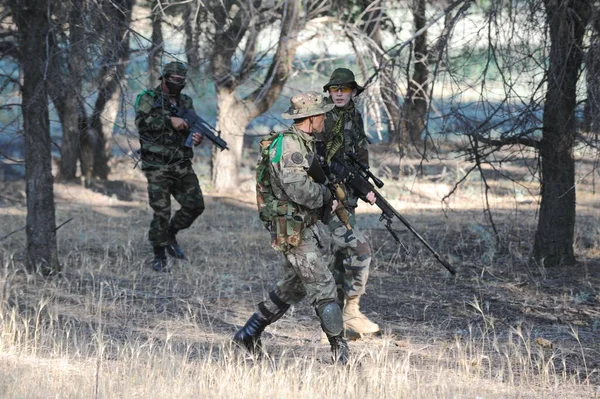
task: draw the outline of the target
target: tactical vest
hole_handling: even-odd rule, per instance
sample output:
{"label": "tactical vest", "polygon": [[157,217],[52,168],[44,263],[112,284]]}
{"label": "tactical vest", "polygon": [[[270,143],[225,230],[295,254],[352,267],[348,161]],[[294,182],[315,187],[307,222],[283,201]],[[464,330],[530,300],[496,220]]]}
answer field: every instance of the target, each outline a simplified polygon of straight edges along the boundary
{"label": "tactical vest", "polygon": [[[159,130],[139,129],[140,146],[142,163],[142,170],[150,170],[162,167],[167,164],[174,164],[193,158],[193,149],[185,146],[185,142],[189,134],[177,131],[173,128]],[[160,97],[156,90],[145,90],[137,96],[135,104],[136,116],[137,118],[140,102],[145,96],[149,96],[152,100],[152,109],[158,108],[162,107],[162,100],[169,101]],[[191,104],[191,99],[183,94],[181,96],[182,106],[188,108]],[[162,110],[162,114],[155,117],[162,119],[171,113],[166,110]]]}
{"label": "tactical vest", "polygon": [[[316,222],[316,216],[307,212],[291,201],[280,200],[275,195],[272,188],[272,182],[270,170],[270,163],[276,163],[280,161],[282,150],[282,143],[284,136],[289,136],[294,134],[286,132],[272,134],[259,143],[259,157],[256,169],[256,190],[258,211],[260,219],[271,234],[271,246],[278,251],[287,251],[301,243],[302,231],[308,226]],[[275,150],[273,161],[270,155]]]}

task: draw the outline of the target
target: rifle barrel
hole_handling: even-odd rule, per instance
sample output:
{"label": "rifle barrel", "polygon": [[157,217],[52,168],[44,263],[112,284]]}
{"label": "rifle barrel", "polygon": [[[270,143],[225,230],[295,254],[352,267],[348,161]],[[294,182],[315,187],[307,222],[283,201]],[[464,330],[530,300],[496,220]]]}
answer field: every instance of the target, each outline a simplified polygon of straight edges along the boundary
{"label": "rifle barrel", "polygon": [[446,260],[439,255],[431,246],[413,227],[399,212],[395,210],[375,188],[371,189],[375,193],[376,197],[377,204],[384,213],[390,213],[394,216],[401,221],[408,230],[419,239],[434,256],[452,275],[456,275],[456,269]]}

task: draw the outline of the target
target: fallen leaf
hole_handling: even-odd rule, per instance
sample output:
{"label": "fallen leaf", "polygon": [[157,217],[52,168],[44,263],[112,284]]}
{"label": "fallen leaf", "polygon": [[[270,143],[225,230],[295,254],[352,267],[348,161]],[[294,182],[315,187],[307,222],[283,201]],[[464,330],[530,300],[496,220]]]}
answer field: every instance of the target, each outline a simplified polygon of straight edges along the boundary
{"label": "fallen leaf", "polygon": [[539,337],[535,339],[535,343],[544,348],[549,349],[553,348],[553,343],[550,341],[544,338]]}

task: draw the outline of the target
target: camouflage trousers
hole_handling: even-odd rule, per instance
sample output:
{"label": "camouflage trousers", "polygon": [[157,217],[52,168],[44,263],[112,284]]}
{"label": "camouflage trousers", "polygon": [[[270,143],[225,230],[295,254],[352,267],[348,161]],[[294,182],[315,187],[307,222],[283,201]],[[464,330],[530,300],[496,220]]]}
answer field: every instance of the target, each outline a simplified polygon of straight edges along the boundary
{"label": "camouflage trousers", "polygon": [[329,265],[337,285],[341,286],[346,297],[352,298],[364,294],[369,274],[371,259],[371,248],[362,232],[354,225],[350,231],[335,215],[327,226],[331,236],[331,250],[333,257]]}
{"label": "camouflage trousers", "polygon": [[[169,230],[176,232],[189,227],[204,210],[204,201],[197,177],[189,160],[178,164],[166,165],[157,170],[144,170],[148,183],[148,190],[149,204],[154,212],[149,231],[149,240],[153,247],[166,246],[169,239]],[[171,218],[171,195],[181,206]]]}
{"label": "camouflage trousers", "polygon": [[277,282],[275,289],[269,294],[269,298],[258,304],[258,310],[264,318],[269,319],[272,314],[276,314],[283,306],[297,303],[306,297],[311,306],[315,307],[326,302],[337,301],[336,286],[334,279],[318,247],[318,231],[315,225],[303,229],[302,234],[302,241],[299,245],[284,253],[285,257],[285,273],[283,278]]}

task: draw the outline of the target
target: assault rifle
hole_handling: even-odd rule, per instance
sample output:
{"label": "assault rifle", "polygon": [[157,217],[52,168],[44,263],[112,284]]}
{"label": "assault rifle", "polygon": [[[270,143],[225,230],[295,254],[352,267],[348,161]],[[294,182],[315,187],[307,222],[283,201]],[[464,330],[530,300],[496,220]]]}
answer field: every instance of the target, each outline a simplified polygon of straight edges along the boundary
{"label": "assault rifle", "polygon": [[[335,211],[336,214],[340,220],[345,225],[348,230],[352,230],[350,222],[350,215],[348,211],[344,206],[345,199],[345,194],[342,188],[337,184],[328,179],[325,172],[322,168],[317,156],[313,153],[309,153],[308,160],[309,167],[307,171],[308,175],[312,177],[315,182],[325,185],[331,192],[334,198],[338,200],[338,205]],[[324,210],[324,212],[328,212],[328,210]]]}
{"label": "assault rifle", "polygon": [[456,274],[454,267],[446,260],[442,258],[399,212],[395,210],[375,188],[374,185],[367,179],[371,179],[378,188],[382,188],[385,183],[379,179],[370,171],[368,166],[361,162],[356,154],[347,152],[347,156],[350,161],[351,166],[335,157],[329,169],[343,179],[346,185],[353,188],[360,198],[366,201],[366,197],[369,192],[373,192],[376,196],[376,200],[375,204],[380,208],[382,212],[379,220],[385,222],[385,226],[397,243],[401,244],[399,237],[392,227],[393,219],[396,218],[402,222],[406,228],[420,240],[434,256],[452,275]]}
{"label": "assault rifle", "polygon": [[188,147],[193,148],[193,133],[198,132],[208,139],[221,150],[229,149],[226,142],[220,138],[220,132],[214,128],[199,116],[191,109],[183,109],[171,103],[167,99],[166,101],[161,97],[156,100],[154,107],[164,107],[171,112],[172,115],[183,119],[188,124],[190,133],[186,139],[185,146]]}

